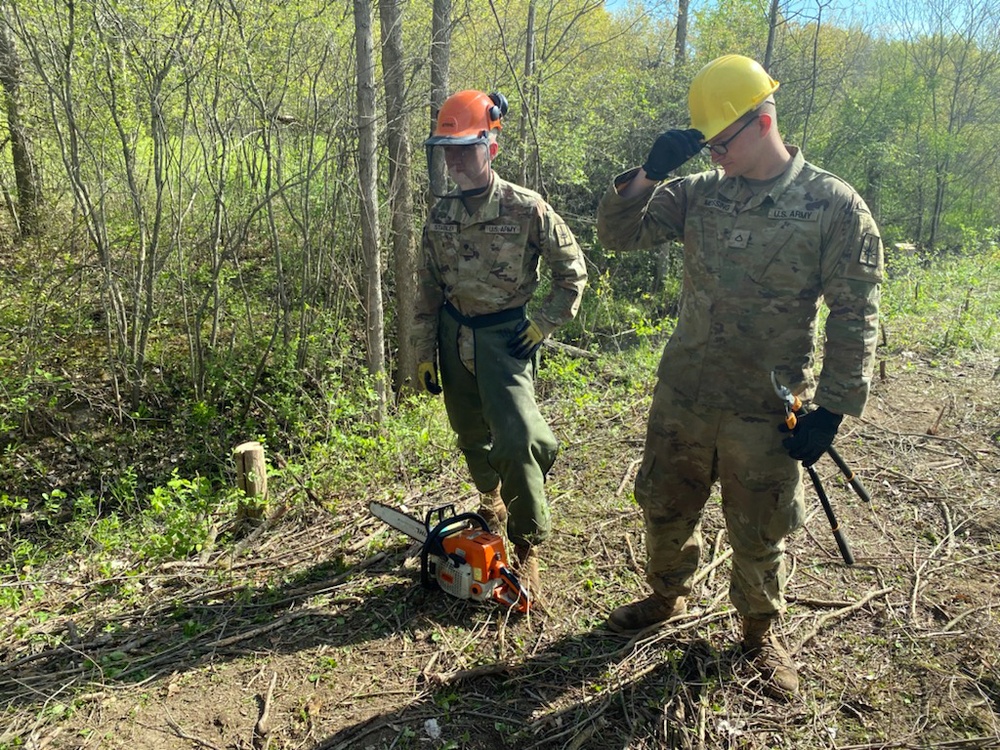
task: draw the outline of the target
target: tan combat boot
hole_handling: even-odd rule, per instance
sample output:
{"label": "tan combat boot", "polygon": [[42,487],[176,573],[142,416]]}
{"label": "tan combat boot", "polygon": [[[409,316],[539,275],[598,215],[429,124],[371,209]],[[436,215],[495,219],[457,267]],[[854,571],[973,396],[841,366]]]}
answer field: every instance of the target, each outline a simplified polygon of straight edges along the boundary
{"label": "tan combat boot", "polygon": [[608,625],[611,630],[621,633],[628,634],[635,633],[653,625],[669,620],[686,612],[686,600],[682,597],[666,598],[654,592],[645,599],[621,606],[612,611],[608,619]]}
{"label": "tan combat boot", "polygon": [[480,505],[476,512],[487,524],[491,532],[498,535],[504,534],[506,529],[508,514],[507,509],[501,497],[499,484],[493,490],[480,494]]}
{"label": "tan combat boot", "polygon": [[522,585],[527,589],[532,606],[537,607],[542,604],[539,567],[539,558],[537,545],[514,544],[514,558],[512,562],[513,569]]}
{"label": "tan combat boot", "polygon": [[752,659],[768,687],[784,697],[794,696],[798,692],[799,680],[796,667],[789,653],[771,630],[772,620],[760,620],[748,617],[743,619],[743,636],[742,647],[746,656]]}

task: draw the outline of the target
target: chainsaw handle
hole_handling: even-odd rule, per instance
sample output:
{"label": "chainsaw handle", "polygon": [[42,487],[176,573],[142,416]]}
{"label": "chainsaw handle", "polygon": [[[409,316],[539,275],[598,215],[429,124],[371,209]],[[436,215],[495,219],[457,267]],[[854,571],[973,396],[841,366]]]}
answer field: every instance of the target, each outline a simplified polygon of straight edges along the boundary
{"label": "chainsaw handle", "polygon": [[529,594],[515,573],[508,566],[500,565],[498,571],[498,575],[502,583],[494,592],[494,597],[499,601],[514,610],[523,613],[527,613],[532,603]]}
{"label": "chainsaw handle", "polygon": [[445,556],[445,551],[440,540],[460,530],[466,522],[472,522],[474,526],[489,531],[488,523],[479,514],[472,512],[466,512],[441,520],[432,528],[429,526],[432,511],[427,515],[428,533],[424,545],[424,549]]}

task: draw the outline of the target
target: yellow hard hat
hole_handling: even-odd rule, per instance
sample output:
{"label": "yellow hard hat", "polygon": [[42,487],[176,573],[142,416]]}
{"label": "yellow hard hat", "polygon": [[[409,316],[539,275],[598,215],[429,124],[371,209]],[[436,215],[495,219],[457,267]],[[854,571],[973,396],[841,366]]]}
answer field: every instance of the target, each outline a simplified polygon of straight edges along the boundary
{"label": "yellow hard hat", "polygon": [[715,59],[707,64],[696,74],[689,89],[688,104],[692,127],[700,131],[706,140],[710,140],[745,114],[756,108],[777,90],[779,85],[756,60],[740,55],[730,54]]}
{"label": "yellow hard hat", "polygon": [[490,94],[474,90],[464,90],[453,94],[446,99],[438,113],[433,134],[425,143],[430,146],[437,145],[469,145],[486,142],[490,130],[502,128],[501,119],[507,114],[508,106],[506,98],[501,94],[495,92]]}

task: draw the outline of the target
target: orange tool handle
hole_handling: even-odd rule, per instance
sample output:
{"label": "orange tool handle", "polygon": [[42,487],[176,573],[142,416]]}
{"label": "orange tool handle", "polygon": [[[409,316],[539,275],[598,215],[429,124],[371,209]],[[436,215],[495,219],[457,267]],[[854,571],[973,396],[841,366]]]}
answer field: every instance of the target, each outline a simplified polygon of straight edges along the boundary
{"label": "orange tool handle", "polygon": [[785,425],[791,430],[795,428],[797,423],[797,413],[801,410],[802,406],[801,400],[798,396],[794,396],[794,401],[790,408],[786,409]]}
{"label": "orange tool handle", "polygon": [[532,604],[529,594],[514,572],[504,565],[500,565],[497,573],[502,583],[494,591],[495,598],[503,604],[519,612],[524,613],[528,612]]}

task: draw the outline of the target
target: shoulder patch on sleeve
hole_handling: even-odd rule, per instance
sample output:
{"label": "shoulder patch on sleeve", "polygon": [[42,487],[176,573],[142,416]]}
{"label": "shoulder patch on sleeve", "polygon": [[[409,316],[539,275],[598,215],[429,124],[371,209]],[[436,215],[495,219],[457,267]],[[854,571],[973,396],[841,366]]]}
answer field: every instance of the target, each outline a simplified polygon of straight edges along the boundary
{"label": "shoulder patch on sleeve", "polygon": [[865,233],[862,239],[857,260],[860,265],[872,268],[878,268],[880,252],[879,248],[880,244],[880,237],[872,233]]}
{"label": "shoulder patch on sleeve", "polygon": [[881,239],[879,235],[873,232],[865,232],[862,236],[860,241],[853,251],[845,276],[859,280],[878,282],[882,281],[884,265]]}
{"label": "shoulder patch on sleeve", "polygon": [[573,245],[575,241],[572,233],[567,224],[561,221],[555,224],[554,228],[559,247],[565,247]]}

